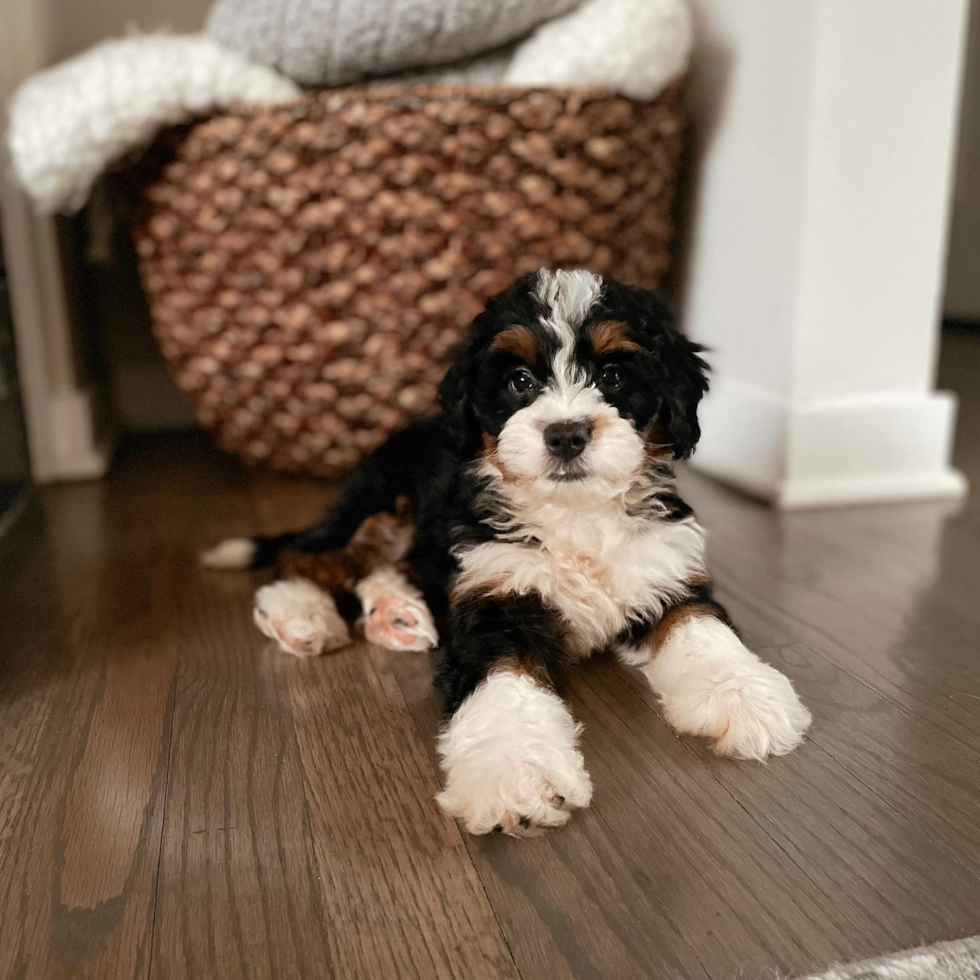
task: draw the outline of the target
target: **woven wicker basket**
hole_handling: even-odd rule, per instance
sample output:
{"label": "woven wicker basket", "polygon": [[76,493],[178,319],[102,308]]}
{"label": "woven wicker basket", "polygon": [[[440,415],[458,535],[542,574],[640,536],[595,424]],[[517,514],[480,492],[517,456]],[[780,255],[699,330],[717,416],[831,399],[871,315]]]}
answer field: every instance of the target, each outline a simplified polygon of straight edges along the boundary
{"label": "woven wicker basket", "polygon": [[135,230],[141,270],[160,346],[201,421],[227,450],[279,470],[337,476],[355,464],[409,418],[431,408],[450,352],[483,302],[519,275],[543,265],[587,268],[647,287],[656,287],[668,268],[675,183],[682,138],[680,84],[675,84],[655,102],[640,103],[594,91],[493,88],[350,89],[312,94],[294,105],[231,111],[165,134],[145,163]]}

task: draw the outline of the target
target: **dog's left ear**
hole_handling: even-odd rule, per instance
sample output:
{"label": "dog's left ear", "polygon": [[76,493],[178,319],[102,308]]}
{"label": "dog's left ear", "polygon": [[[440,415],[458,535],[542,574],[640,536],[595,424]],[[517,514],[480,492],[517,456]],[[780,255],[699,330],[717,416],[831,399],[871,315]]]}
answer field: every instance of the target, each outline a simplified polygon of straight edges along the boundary
{"label": "dog's left ear", "polygon": [[675,459],[685,459],[691,455],[700,437],[700,430],[697,413],[699,403],[709,387],[707,376],[708,365],[699,354],[705,348],[687,339],[671,326],[666,341],[658,352],[662,368],[661,395],[661,408],[657,418],[668,434]]}
{"label": "dog's left ear", "polygon": [[646,381],[659,398],[659,404],[651,435],[660,443],[670,447],[674,459],[685,459],[691,455],[701,435],[697,413],[701,399],[708,389],[707,364],[699,355],[705,348],[687,339],[676,327],[671,312],[657,294],[651,291],[627,288],[621,298],[629,308],[637,338],[650,355],[643,360],[643,371]]}

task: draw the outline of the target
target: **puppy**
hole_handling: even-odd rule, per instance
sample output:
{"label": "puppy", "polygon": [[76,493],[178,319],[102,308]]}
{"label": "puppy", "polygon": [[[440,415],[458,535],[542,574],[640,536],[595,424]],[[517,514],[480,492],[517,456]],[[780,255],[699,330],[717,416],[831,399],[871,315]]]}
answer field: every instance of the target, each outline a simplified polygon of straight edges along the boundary
{"label": "puppy", "polygon": [[[435,680],[450,715],[438,741],[446,781],[438,803],[475,835],[497,830],[521,837],[562,825],[592,798],[591,781],[578,746],[580,727],[553,686],[555,667],[607,650],[643,673],[661,701],[666,719],[678,732],[707,737],[718,754],[756,760],[788,752],[800,742],[811,720],[786,677],[745,647],[712,592],[701,526],[675,490],[672,462],[690,456],[700,436],[696,408],[708,385],[700,348],[680,335],[657,296],[581,271],[540,271],[516,282],[475,319],[440,388],[441,415],[415,423],[393,437],[354,475],[342,500],[317,527],[297,534],[224,544],[242,566],[267,563],[285,546],[301,552],[343,547],[366,516],[391,509],[399,493],[410,497],[417,526],[406,566],[379,568],[356,587],[368,613],[383,607],[389,628],[375,631],[386,646],[424,649],[442,636],[444,654]],[[299,619],[310,596],[295,597]]]}

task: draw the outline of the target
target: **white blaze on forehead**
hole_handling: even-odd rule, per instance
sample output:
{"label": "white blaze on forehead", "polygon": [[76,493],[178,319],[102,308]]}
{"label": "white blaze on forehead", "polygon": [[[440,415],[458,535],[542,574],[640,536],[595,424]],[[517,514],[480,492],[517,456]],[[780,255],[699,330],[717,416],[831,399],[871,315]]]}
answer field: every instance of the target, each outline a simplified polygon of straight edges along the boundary
{"label": "white blaze on forehead", "polygon": [[560,346],[553,363],[553,371],[559,387],[567,388],[583,384],[581,372],[577,371],[572,362],[576,331],[600,296],[602,285],[602,277],[584,270],[556,271],[541,269],[538,274],[536,294],[546,309],[546,313],[542,318],[542,324],[558,339]]}
{"label": "white blaze on forehead", "polygon": [[573,338],[573,330],[580,325],[599,297],[602,286],[602,277],[584,270],[555,271],[543,269],[538,272],[537,295],[549,312],[543,323],[560,339]]}

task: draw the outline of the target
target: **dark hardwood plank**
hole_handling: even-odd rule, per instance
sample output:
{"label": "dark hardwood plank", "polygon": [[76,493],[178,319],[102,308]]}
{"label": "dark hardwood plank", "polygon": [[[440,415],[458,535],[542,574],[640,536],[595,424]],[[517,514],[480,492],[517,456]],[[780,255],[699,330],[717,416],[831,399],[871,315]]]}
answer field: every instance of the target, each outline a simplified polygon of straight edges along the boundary
{"label": "dark hardwood plank", "polygon": [[242,473],[195,459],[193,483],[184,488],[184,505],[196,516],[182,556],[182,588],[174,603],[174,641],[180,649],[166,819],[162,844],[152,975],[159,978],[235,977],[278,978],[325,977],[330,975],[325,921],[317,889],[317,874],[298,755],[279,658],[267,649],[251,622],[251,598],[256,576],[210,574],[197,568],[196,549],[228,534],[246,533],[256,525]]}
{"label": "dark hardwood plank", "polygon": [[400,692],[361,645],[328,657],[291,664],[286,674],[308,798],[324,915],[328,925],[332,977],[496,978],[518,976],[484,892],[454,825],[439,814],[432,799],[438,786]]}
{"label": "dark hardwood plank", "polygon": [[28,800],[32,774],[44,743],[43,739],[54,701],[55,686],[44,683],[55,661],[63,627],[56,595],[50,587],[51,569],[50,556],[40,544],[44,534],[44,514],[40,502],[34,499],[16,526],[0,543],[0,569],[3,573],[4,588],[0,592],[0,619],[5,635],[16,640],[7,642],[0,660],[0,877],[6,859],[17,836],[24,803]]}
{"label": "dark hardwood plank", "polygon": [[[980,906],[980,859],[977,847],[978,828],[970,815],[980,811],[979,787],[969,785],[970,772],[963,771],[963,784],[933,780],[928,760],[948,751],[943,733],[911,718],[866,687],[852,684],[846,674],[802,647],[761,650],[773,664],[791,673],[819,721],[803,747],[787,759],[764,766],[736,763],[715,757],[700,739],[682,739],[688,751],[844,915],[855,944],[846,957],[852,960],[875,950],[894,949],[966,935],[976,928],[976,911]],[[918,747],[911,753],[895,746],[894,735],[907,724]],[[638,697],[655,710],[655,698],[639,675],[629,679]]]}
{"label": "dark hardwood plank", "polygon": [[[415,724],[390,669],[389,654],[362,644],[306,662],[276,654],[288,696],[307,802],[329,960],[315,976],[346,978],[518,978],[518,974],[486,895],[454,823],[441,816],[432,798],[439,786]],[[296,483],[284,483],[281,497],[266,483],[256,498],[264,529],[279,528],[308,519],[309,501],[296,505]]]}
{"label": "dark hardwood plank", "polygon": [[18,704],[33,703],[31,733],[17,757],[19,814],[8,828],[0,860],[0,976],[27,978],[146,976],[165,784],[176,653],[166,634],[173,600],[182,583],[162,541],[178,517],[166,495],[142,492],[138,462],[123,465],[112,484],[47,490],[39,498],[43,519],[20,585],[36,586],[20,609],[4,608],[4,632],[13,647],[3,688],[4,725],[17,720]]}
{"label": "dark hardwood plank", "polygon": [[[819,720],[809,738],[870,791],[892,812],[883,814],[889,827],[891,814],[901,814],[916,833],[893,828],[909,851],[920,835],[922,845],[915,847],[914,862],[921,873],[920,894],[927,894],[933,869],[943,862],[933,851],[939,846],[957,861],[957,869],[970,875],[960,883],[963,896],[976,895],[980,882],[980,782],[974,756],[959,751],[945,730],[862,685],[854,684],[850,676],[803,645],[765,650],[766,656],[793,675]],[[948,913],[958,909],[960,902],[940,903]],[[976,899],[967,908],[980,908]]]}
{"label": "dark hardwood plank", "polygon": [[[854,944],[849,937],[853,927],[833,896],[825,894],[729,794],[719,792],[717,783],[652,709],[632,692],[620,669],[608,662],[595,661],[570,674],[567,689],[574,712],[586,725],[584,747],[597,790],[592,804],[626,859],[637,868],[656,869],[667,911],[713,977],[762,976],[777,970],[788,975],[850,954]],[[800,764],[799,753],[768,764],[775,779],[782,780]],[[752,769],[752,764],[730,762],[732,766]]]}
{"label": "dark hardwood plank", "polygon": [[894,520],[887,534],[859,512],[839,512],[836,522],[827,514],[778,514],[693,474],[685,474],[684,489],[711,533],[709,556],[723,598],[751,643],[773,645],[802,642],[862,683],[913,713],[936,724],[980,763],[980,711],[972,699],[952,696],[980,692],[980,666],[974,654],[980,622],[967,584],[975,578],[977,527],[976,508],[945,504],[914,504],[917,547],[910,553],[894,541],[913,504],[880,509],[883,526]]}
{"label": "dark hardwood plank", "polygon": [[[636,867],[611,840],[609,830],[592,809],[580,813],[560,832],[526,842],[495,835],[480,838],[466,837],[466,842],[523,977],[562,978],[650,977],[707,978],[699,953],[668,915],[662,900],[664,882],[658,866]],[[393,654],[393,666],[428,745],[433,765],[438,765],[433,743],[441,718],[441,708],[431,684],[434,655]]]}
{"label": "dark hardwood plank", "polygon": [[[219,536],[308,524],[337,493],[337,487],[247,473],[196,436],[138,441],[106,482],[44,490],[0,547],[0,978],[155,978],[595,977],[765,977],[977,931],[980,900],[980,663],[975,655],[980,619],[974,584],[980,561],[980,500],[781,515],[688,472],[681,485],[711,533],[709,551],[722,594],[750,643],[793,677],[815,714],[815,727],[798,753],[764,766],[717,760],[699,740],[679,739],[665,726],[643,679],[606,661],[587,664],[566,678],[573,709],[587,725],[584,748],[596,785],[595,804],[561,832],[532,841],[464,838],[433,804],[439,778],[433,747],[440,711],[430,685],[433,658],[360,647],[307,663],[271,651],[250,624],[251,592],[261,577],[203,575],[193,555]],[[980,475],[980,396],[967,393],[958,452],[964,470]],[[945,363],[971,385],[980,346],[973,341]]]}

